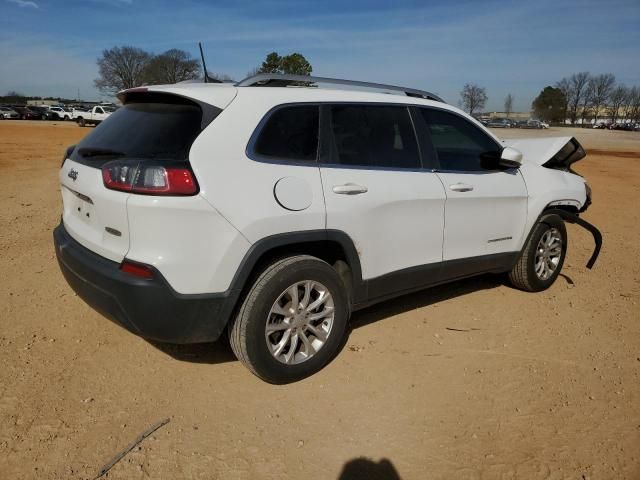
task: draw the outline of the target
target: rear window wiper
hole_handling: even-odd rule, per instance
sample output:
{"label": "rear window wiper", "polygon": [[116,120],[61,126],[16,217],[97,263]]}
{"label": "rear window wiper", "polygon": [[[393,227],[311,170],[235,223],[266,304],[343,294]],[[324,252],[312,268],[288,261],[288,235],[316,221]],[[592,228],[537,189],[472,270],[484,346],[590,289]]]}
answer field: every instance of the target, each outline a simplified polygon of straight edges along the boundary
{"label": "rear window wiper", "polygon": [[126,155],[126,153],[106,148],[88,147],[85,147],[78,149],[78,154],[85,158],[91,157],[106,156],[110,156],[117,157]]}

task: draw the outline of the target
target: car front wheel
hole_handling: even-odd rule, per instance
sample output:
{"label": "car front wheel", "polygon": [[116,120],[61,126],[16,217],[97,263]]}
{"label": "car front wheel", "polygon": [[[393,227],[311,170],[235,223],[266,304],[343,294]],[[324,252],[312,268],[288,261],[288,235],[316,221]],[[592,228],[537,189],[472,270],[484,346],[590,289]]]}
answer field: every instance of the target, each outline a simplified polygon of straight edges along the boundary
{"label": "car front wheel", "polygon": [[345,286],[339,275],[329,264],[315,257],[300,255],[286,258],[275,262],[263,271],[249,290],[236,317],[228,327],[231,347],[238,359],[256,375],[267,382],[278,384],[290,383],[312,375],[324,367],[335,355],[342,341],[349,316],[348,298]]}
{"label": "car front wheel", "polygon": [[545,290],[552,285],[560,273],[564,262],[567,246],[567,234],[565,225],[562,219],[556,215],[549,215],[541,219],[535,226],[519,259],[509,275],[509,279],[513,286],[522,290],[532,292]]}

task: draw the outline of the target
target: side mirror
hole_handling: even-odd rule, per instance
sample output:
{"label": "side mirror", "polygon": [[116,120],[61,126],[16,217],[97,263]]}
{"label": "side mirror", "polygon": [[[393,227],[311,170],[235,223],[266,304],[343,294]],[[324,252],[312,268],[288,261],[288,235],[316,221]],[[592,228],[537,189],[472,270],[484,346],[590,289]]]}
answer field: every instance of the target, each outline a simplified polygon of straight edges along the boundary
{"label": "side mirror", "polygon": [[518,150],[514,148],[510,147],[506,147],[502,150],[499,162],[499,164],[504,167],[511,168],[517,168],[521,166],[523,157],[522,153]]}

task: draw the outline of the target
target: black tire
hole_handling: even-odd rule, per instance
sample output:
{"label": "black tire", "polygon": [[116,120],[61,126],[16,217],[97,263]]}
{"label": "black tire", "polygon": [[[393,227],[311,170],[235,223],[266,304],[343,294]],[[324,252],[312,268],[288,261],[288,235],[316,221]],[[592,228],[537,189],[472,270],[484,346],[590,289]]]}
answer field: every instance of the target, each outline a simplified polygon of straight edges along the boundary
{"label": "black tire", "polygon": [[[275,384],[284,384],[300,380],[317,372],[332,360],[341,345],[349,316],[348,297],[345,286],[338,274],[329,264],[315,257],[304,255],[299,255],[278,260],[266,268],[255,281],[246,296],[236,316],[228,325],[228,335],[232,349],[238,359],[255,375],[267,382]],[[322,283],[328,290],[332,297],[334,305],[333,324],[324,345],[306,360],[296,364],[285,364],[275,358],[269,349],[265,336],[265,329],[272,307],[282,293],[297,282],[301,282],[310,280]]]}
{"label": "black tire", "polygon": [[[510,282],[514,287],[524,291],[532,292],[536,292],[548,289],[554,282],[560,273],[565,259],[568,239],[565,225],[561,217],[554,215],[548,215],[539,220],[535,226],[515,266],[508,274]],[[540,278],[535,269],[537,247],[541,239],[545,233],[550,231],[554,228],[560,235],[562,241],[560,257],[556,267],[552,274],[547,278]]]}
{"label": "black tire", "polygon": [[78,120],[78,124],[80,127],[84,127],[86,123],[85,124],[85,119],[82,117],[81,116]]}

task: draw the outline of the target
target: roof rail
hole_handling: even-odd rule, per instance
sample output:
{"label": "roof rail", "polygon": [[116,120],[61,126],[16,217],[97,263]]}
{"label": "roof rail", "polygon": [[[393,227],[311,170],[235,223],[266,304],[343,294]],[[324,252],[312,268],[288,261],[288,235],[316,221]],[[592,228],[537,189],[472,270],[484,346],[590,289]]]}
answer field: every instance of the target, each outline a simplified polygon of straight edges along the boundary
{"label": "roof rail", "polygon": [[306,84],[315,83],[320,83],[358,87],[384,90],[403,93],[407,96],[427,99],[445,103],[443,99],[429,92],[420,90],[390,85],[376,83],[321,77],[302,75],[267,73],[262,73],[246,78],[234,85],[239,87],[256,86],[285,86],[300,83]]}

